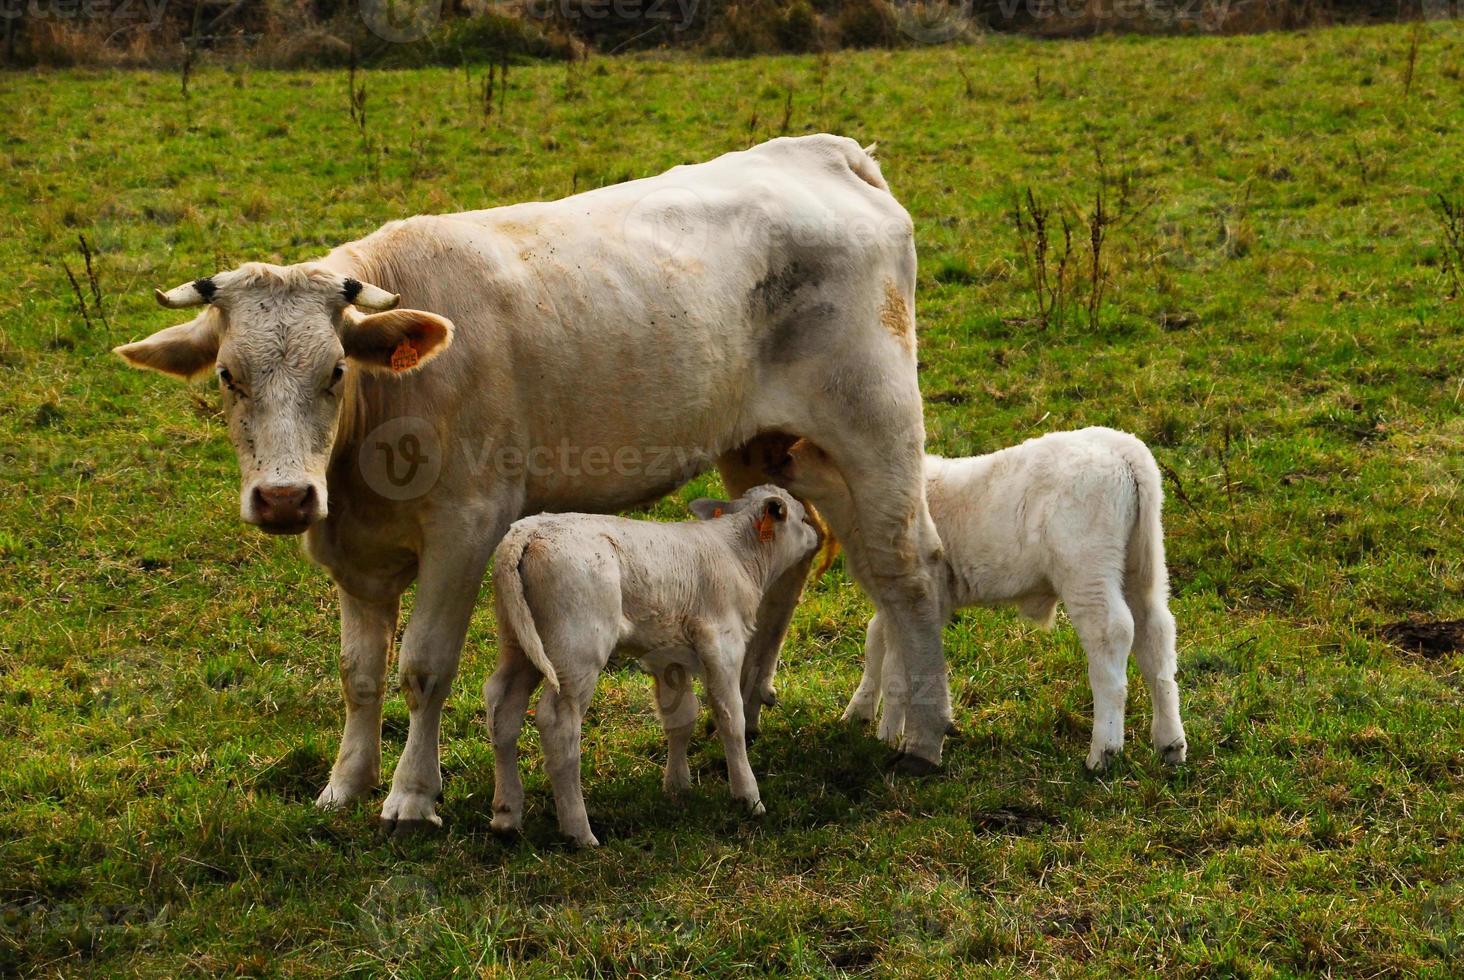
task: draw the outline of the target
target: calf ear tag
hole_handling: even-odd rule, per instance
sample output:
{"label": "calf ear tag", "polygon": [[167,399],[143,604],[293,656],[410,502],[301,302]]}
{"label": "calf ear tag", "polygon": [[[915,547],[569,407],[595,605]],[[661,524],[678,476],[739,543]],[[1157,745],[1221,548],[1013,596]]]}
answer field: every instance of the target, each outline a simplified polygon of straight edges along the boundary
{"label": "calf ear tag", "polygon": [[773,540],[775,535],[774,520],[772,516],[768,514],[764,514],[757,522],[758,537],[761,542],[769,542]]}
{"label": "calf ear tag", "polygon": [[719,518],[723,516],[724,512],[722,508],[718,507],[713,510],[713,518]]}
{"label": "calf ear tag", "polygon": [[393,372],[401,372],[416,367],[420,361],[420,355],[411,339],[403,339],[395,349],[391,357],[390,365]]}

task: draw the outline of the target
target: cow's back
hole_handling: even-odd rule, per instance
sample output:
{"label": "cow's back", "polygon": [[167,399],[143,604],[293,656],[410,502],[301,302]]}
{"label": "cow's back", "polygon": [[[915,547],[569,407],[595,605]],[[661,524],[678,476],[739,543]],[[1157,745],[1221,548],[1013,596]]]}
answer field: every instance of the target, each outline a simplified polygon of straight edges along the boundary
{"label": "cow's back", "polygon": [[[457,442],[467,430],[475,468],[503,465],[499,453],[510,446],[538,458],[508,459],[526,474],[530,504],[543,509],[612,510],[656,498],[707,467],[718,454],[773,426],[755,401],[799,364],[830,356],[852,343],[845,335],[870,326],[849,311],[846,297],[874,288],[902,310],[904,330],[913,308],[914,256],[909,216],[885,188],[876,164],[852,140],[822,135],[778,140],[709,161],[566,198],[393,223],[331,255],[366,279],[402,295],[402,303],[447,315],[457,326],[453,345],[414,381],[415,398],[452,417]],[[795,385],[783,383],[794,398],[806,397]]]}

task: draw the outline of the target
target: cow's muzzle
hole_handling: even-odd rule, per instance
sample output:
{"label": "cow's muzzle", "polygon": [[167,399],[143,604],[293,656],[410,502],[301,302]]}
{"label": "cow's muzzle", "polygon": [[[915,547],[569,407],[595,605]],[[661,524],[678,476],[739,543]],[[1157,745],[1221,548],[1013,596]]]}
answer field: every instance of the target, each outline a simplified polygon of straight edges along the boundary
{"label": "cow's muzzle", "polygon": [[318,498],[314,487],[307,483],[280,485],[259,485],[253,491],[251,501],[251,521],[267,533],[276,534],[300,534],[322,516]]}

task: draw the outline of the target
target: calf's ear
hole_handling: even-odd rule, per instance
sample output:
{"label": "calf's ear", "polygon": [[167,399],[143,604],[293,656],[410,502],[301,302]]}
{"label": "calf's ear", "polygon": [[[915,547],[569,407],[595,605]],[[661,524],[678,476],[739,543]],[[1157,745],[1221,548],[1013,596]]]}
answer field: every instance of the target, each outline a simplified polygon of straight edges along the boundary
{"label": "calf's ear", "polygon": [[764,508],[764,517],[780,522],[787,520],[787,507],[784,501],[777,497],[771,497],[766,502]]}
{"label": "calf's ear", "polygon": [[699,498],[689,503],[689,509],[699,520],[708,521],[732,512],[732,504],[724,500],[716,500],[708,498]]}
{"label": "calf's ear", "polygon": [[401,374],[414,370],[451,345],[454,329],[451,320],[430,312],[407,309],[392,310],[364,315],[348,307],[343,328],[342,344],[347,357],[370,369]]}
{"label": "calf's ear", "polygon": [[148,369],[186,379],[194,377],[212,367],[216,360],[220,341],[217,321],[210,311],[206,311],[194,320],[164,329],[143,340],[116,347],[112,351],[134,367]]}

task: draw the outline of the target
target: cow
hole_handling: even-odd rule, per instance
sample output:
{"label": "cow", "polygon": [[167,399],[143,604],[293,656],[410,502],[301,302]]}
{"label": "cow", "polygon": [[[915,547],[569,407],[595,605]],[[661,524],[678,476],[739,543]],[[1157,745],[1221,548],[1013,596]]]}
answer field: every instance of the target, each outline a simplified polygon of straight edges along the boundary
{"label": "cow", "polygon": [[[1106,769],[1123,748],[1128,655],[1133,651],[1153,704],[1152,743],[1166,764],[1183,763],[1187,750],[1176,681],[1175,622],[1170,611],[1161,516],[1162,490],[1159,468],[1144,442],[1131,435],[1101,426],[1050,434],[987,455],[960,459],[926,457],[926,486],[930,510],[942,540],[946,566],[942,604],[947,613],[969,606],[1011,605],[1047,630],[1053,626],[1059,600],[1064,604],[1088,658],[1088,676],[1094,700],[1094,720],[1086,766],[1091,772]],[[777,467],[779,482],[821,510],[835,534],[848,534],[857,520],[842,473],[817,445],[800,440]],[[892,669],[892,645],[880,612],[867,624],[865,672],[844,718],[872,721],[879,705],[882,673]],[[902,723],[900,704],[887,705],[879,723],[883,734],[894,737]],[[849,564],[857,581],[871,573],[857,543],[849,547]]]}
{"label": "cow", "polygon": [[[938,603],[939,541],[926,508],[921,464],[924,433],[916,360],[914,227],[869,153],[847,137],[781,138],[699,164],[553,201],[394,221],[313,261],[289,265],[249,263],[157,293],[164,307],[201,309],[194,319],[115,350],[128,364],[186,378],[214,371],[241,472],[240,516],[268,533],[303,534],[306,555],[332,575],[339,597],[346,718],[339,753],[316,805],[334,809],[360,798],[378,782],[386,668],[403,592],[415,581],[416,605],[400,641],[399,682],[411,713],[407,740],[380,814],[396,831],[440,823],[439,719],[494,546],[516,518],[544,511],[614,512],[655,500],[714,465],[733,497],[762,482],[765,463],[803,436],[826,448],[848,480],[873,573],[864,586],[887,620],[904,668],[884,681],[885,696],[909,707],[899,765],[918,774],[938,767],[950,714]],[[758,731],[760,706],[772,699],[773,664],[806,574],[806,560],[775,582],[762,604],[743,682],[749,733]]]}
{"label": "cow", "polygon": [[655,679],[657,712],[669,739],[663,787],[672,793],[691,786],[687,749],[699,706],[689,677],[702,678],[725,752],[732,793],[755,816],[765,812],[747,756],[741,679],[747,646],[756,629],[758,609],[769,586],[817,550],[820,537],[799,502],[777,487],[761,485],[732,502],[702,498],[690,504],[697,521],[667,524],[599,515],[543,514],[514,523],[495,553],[493,575],[499,636],[499,663],[483,692],[496,769],[492,827],[499,832],[516,832],[522,819],[523,792],[518,769],[517,745],[529,698],[542,679],[545,687],[535,714],[562,833],[578,846],[598,846],[585,810],[581,784],[580,749],[582,722],[600,676],[617,652],[632,654]]}

